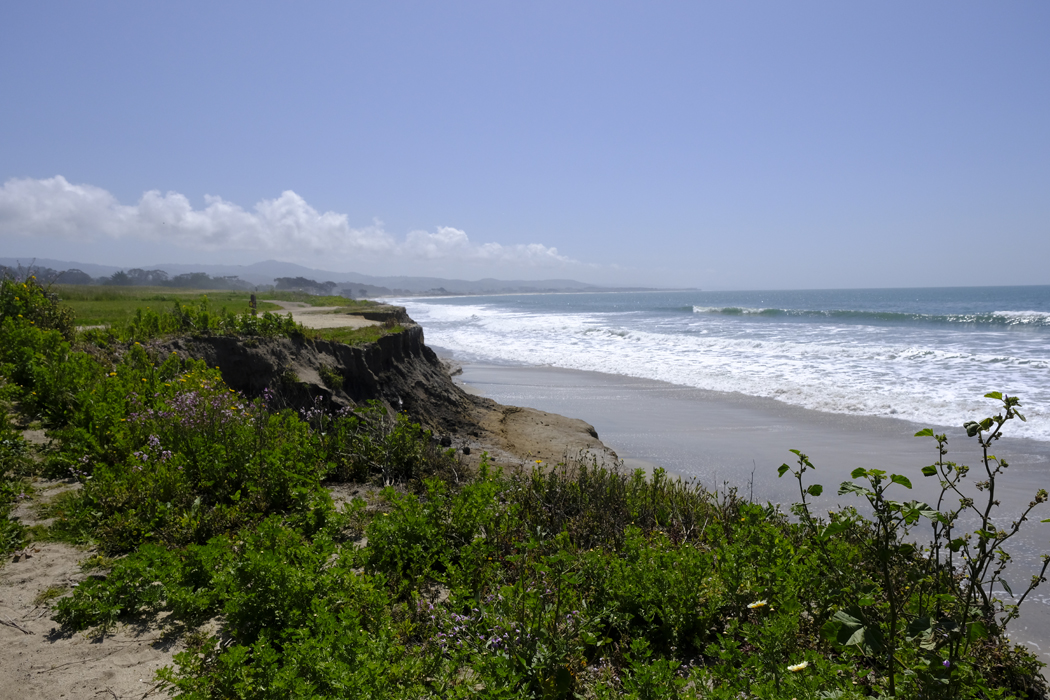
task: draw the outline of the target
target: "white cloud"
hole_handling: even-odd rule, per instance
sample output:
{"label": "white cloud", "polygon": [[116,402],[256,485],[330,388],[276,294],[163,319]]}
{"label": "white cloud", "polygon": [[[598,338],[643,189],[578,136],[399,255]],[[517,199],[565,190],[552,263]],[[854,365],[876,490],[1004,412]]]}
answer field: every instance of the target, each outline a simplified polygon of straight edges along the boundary
{"label": "white cloud", "polygon": [[111,193],[99,187],[70,184],[62,175],[47,179],[10,179],[0,189],[0,237],[21,237],[73,241],[80,243],[132,240],[174,244],[184,248],[203,251],[242,250],[301,260],[306,256],[362,256],[503,263],[539,267],[562,266],[576,262],[541,244],[473,243],[464,231],[450,227],[439,227],[436,232],[412,231],[400,242],[378,222],[366,227],[351,227],[345,214],[318,212],[296,193],[288,189],[277,198],[259,201],[251,211],[215,196],[206,196],[204,209],[194,209],[186,196],[175,192],[147,191],[136,205],[121,205]]}

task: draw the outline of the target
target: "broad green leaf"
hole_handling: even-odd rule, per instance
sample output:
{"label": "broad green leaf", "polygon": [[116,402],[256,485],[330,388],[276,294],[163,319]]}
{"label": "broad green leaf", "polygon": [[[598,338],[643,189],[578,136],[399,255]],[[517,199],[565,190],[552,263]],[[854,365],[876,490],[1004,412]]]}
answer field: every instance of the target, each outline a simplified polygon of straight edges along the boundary
{"label": "broad green leaf", "polygon": [[864,494],[865,490],[860,486],[851,482],[843,482],[840,486],[838,493],[840,496],[848,493]]}
{"label": "broad green leaf", "polygon": [[786,464],[782,464],[778,469],[778,478],[781,477],[790,470],[790,466]]}
{"label": "broad green leaf", "polygon": [[854,479],[863,477],[867,475],[867,470],[863,468],[858,468],[853,470],[851,474],[851,478],[855,478]]}
{"label": "broad green leaf", "polygon": [[818,484],[814,484],[809,486],[806,490],[808,494],[815,497],[819,497],[822,493],[823,489],[822,485]]}
{"label": "broad green leaf", "polygon": [[967,626],[967,635],[968,641],[973,641],[987,636],[987,629],[983,622],[979,621],[974,621]]}
{"label": "broad green leaf", "polygon": [[903,475],[893,474],[891,477],[891,481],[898,484],[902,485],[906,488],[911,489],[912,485],[909,479]]}
{"label": "broad green leaf", "polygon": [[922,470],[923,475],[927,477],[931,476],[935,476],[937,473],[937,467],[934,465],[928,465],[930,466],[923,467]]}
{"label": "broad green leaf", "polygon": [[797,456],[801,456],[802,453],[799,450],[795,449],[790,449],[789,451]]}
{"label": "broad green leaf", "polygon": [[914,618],[908,625],[907,630],[907,638],[913,638],[930,631],[932,628],[932,619],[928,616]]}
{"label": "broad green leaf", "polygon": [[932,437],[933,433],[932,429],[926,428],[914,434],[915,437]]}
{"label": "broad green leaf", "polygon": [[839,520],[829,524],[822,532],[822,538],[827,539],[836,535],[848,529],[850,525],[849,520]]}
{"label": "broad green leaf", "polygon": [[984,394],[985,398],[989,398],[998,400],[1002,400],[1002,396],[1001,392],[994,391]]}
{"label": "broad green leaf", "polygon": [[864,489],[851,482],[842,482],[842,484],[839,488],[839,495],[844,495],[847,493],[857,493],[864,494]]}
{"label": "broad green leaf", "polygon": [[965,544],[965,540],[962,538],[957,538],[950,541],[948,545],[949,549],[953,552],[958,552],[961,547]]}

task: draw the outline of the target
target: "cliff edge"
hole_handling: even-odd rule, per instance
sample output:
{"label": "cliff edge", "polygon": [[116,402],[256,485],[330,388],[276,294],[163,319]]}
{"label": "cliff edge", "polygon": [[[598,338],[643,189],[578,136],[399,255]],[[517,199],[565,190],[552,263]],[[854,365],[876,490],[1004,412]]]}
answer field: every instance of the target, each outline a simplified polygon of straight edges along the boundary
{"label": "cliff edge", "polygon": [[379,401],[392,413],[402,412],[434,433],[435,437],[460,452],[468,463],[477,463],[481,452],[487,452],[496,464],[529,459],[555,463],[567,455],[589,453],[602,460],[617,460],[616,454],[602,443],[593,427],[586,422],[530,408],[507,406],[467,392],[453,382],[447,367],[425,343],[423,329],[409,318],[403,307],[385,307],[376,320],[396,320],[403,330],[380,337],[377,341],[357,346],[322,340],[279,338],[264,339],[211,336],[173,338],[159,346],[163,352],[205,361],[209,366],[219,368],[228,386],[253,398],[269,389],[290,407],[301,408],[319,403],[331,408],[360,406],[370,401]]}

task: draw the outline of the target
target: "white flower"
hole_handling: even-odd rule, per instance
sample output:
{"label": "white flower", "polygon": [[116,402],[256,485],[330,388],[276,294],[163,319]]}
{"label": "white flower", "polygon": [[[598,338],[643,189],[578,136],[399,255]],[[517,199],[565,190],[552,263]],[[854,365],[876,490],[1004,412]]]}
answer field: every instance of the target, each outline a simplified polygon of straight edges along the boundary
{"label": "white flower", "polygon": [[763,607],[767,605],[767,600],[763,599],[763,600],[756,601],[746,606],[750,609],[755,609]]}
{"label": "white flower", "polygon": [[809,664],[808,661],[803,661],[797,664],[788,666],[787,670],[791,672],[798,672],[803,670],[807,668]]}

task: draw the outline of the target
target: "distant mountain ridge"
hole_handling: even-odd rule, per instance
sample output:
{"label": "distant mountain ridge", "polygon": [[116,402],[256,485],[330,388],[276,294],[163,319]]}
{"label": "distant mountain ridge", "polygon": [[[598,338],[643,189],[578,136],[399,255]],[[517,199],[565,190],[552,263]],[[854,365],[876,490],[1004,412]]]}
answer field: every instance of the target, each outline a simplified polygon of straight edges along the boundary
{"label": "distant mountain ridge", "polygon": [[378,276],[349,272],[336,272],[306,267],[293,263],[269,260],[248,265],[178,264],[147,265],[135,268],[83,263],[46,258],[27,259],[21,258],[0,258],[0,265],[14,268],[32,266],[62,271],[75,269],[94,277],[108,277],[127,269],[161,270],[173,276],[204,272],[214,278],[235,276],[251,285],[264,286],[275,285],[277,278],[306,278],[320,283],[335,282],[336,287],[356,292],[365,291],[368,296],[403,294],[480,294],[601,291],[638,291],[649,288],[619,288],[603,287],[568,279],[524,280],[501,280],[490,278],[475,280],[448,279],[436,277]]}

